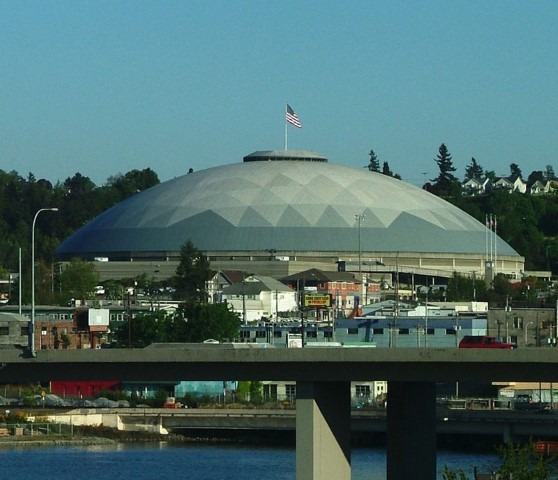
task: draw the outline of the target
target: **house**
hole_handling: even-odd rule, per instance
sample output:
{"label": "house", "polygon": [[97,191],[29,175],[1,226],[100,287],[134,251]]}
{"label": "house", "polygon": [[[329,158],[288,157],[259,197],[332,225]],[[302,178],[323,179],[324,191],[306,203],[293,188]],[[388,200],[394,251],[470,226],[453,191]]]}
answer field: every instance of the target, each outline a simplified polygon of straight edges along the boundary
{"label": "house", "polygon": [[522,180],[520,176],[516,175],[512,176],[506,177],[501,177],[496,180],[494,184],[494,188],[507,191],[510,193],[521,193],[523,194],[527,192],[527,184]]}
{"label": "house", "polygon": [[29,319],[25,316],[13,313],[0,313],[0,348],[12,348],[15,346],[24,347],[28,345],[28,338]]}
{"label": "house", "polygon": [[555,189],[552,181],[545,181],[537,180],[528,186],[528,190],[530,194],[535,195],[542,195],[554,193]]}
{"label": "house", "polygon": [[281,317],[288,317],[292,313],[297,312],[299,308],[296,292],[284,284],[271,277],[251,275],[238,282],[224,288],[221,293],[221,297],[222,301],[228,303],[234,312],[239,314],[244,323],[253,322],[265,319],[270,319],[274,321]]}
{"label": "house", "polygon": [[246,272],[239,270],[220,270],[215,273],[211,279],[206,282],[206,289],[209,303],[221,303],[222,299],[222,293],[225,288],[237,283],[241,283],[246,276]]}
{"label": "house", "polygon": [[492,182],[489,178],[482,179],[476,178],[472,178],[462,183],[462,194],[464,195],[473,196],[481,194],[490,192],[493,187]]}
{"label": "house", "polygon": [[316,313],[320,320],[350,316],[361,313],[362,305],[366,305],[372,300],[379,299],[381,289],[379,283],[369,280],[361,281],[354,272],[338,271],[323,271],[315,268],[291,275],[281,280],[289,286],[302,294],[316,294],[327,295],[331,296],[331,307],[322,309]]}

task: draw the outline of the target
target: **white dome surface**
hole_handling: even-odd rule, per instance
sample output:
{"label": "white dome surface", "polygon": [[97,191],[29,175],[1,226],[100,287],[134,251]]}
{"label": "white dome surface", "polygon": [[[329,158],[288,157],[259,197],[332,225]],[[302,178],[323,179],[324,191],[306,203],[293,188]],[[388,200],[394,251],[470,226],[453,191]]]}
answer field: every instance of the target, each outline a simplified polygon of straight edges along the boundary
{"label": "white dome surface", "polygon": [[[263,251],[267,250],[301,252],[355,252],[358,247],[356,215],[365,215],[361,222],[360,249],[370,252],[419,252],[485,254],[487,230],[484,225],[451,204],[423,190],[399,180],[366,170],[339,165],[313,159],[273,161],[266,161],[248,161],[211,168],[179,177],[137,194],[106,211],[79,230],[59,247],[58,254],[62,257],[116,256],[168,252],[178,252],[185,241],[191,240],[199,250],[216,252]],[[500,255],[519,255],[508,245],[498,238],[497,248]]]}

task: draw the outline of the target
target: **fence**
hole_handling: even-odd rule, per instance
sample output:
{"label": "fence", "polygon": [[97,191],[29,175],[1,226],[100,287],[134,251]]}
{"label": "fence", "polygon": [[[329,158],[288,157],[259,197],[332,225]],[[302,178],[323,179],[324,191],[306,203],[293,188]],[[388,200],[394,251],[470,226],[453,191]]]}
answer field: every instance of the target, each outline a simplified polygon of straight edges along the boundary
{"label": "fence", "polygon": [[0,437],[13,436],[19,436],[24,435],[28,436],[37,435],[65,435],[74,436],[74,429],[72,424],[54,423],[21,423],[6,423],[0,424]]}

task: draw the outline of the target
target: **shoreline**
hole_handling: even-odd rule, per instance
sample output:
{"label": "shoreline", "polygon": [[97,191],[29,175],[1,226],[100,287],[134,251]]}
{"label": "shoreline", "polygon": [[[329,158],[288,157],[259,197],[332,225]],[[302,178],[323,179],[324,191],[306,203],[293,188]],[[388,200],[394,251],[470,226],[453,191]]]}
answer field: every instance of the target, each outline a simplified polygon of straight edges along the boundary
{"label": "shoreline", "polygon": [[52,446],[87,446],[110,445],[114,445],[120,443],[119,441],[102,437],[63,436],[53,435],[45,435],[43,436],[13,436],[0,438],[0,449],[15,447],[29,447]]}
{"label": "shoreline", "polygon": [[73,435],[52,433],[48,434],[22,435],[0,436],[0,449],[15,447],[65,446],[106,446],[130,443],[186,442],[187,438],[181,435],[169,434],[171,435],[163,435],[145,432],[131,431],[120,431],[112,428],[100,426],[93,427],[82,426],[76,427]]}

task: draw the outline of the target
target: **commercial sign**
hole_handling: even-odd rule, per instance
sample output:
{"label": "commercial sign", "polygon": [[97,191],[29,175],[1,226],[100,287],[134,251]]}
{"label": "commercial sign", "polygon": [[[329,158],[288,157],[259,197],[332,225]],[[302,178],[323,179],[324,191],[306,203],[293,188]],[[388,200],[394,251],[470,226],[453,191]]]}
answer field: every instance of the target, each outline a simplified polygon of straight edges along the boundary
{"label": "commercial sign", "polygon": [[304,294],[304,303],[305,307],[331,307],[331,294]]}

